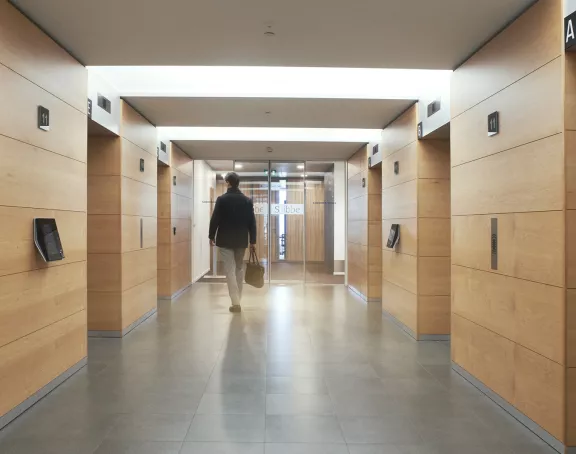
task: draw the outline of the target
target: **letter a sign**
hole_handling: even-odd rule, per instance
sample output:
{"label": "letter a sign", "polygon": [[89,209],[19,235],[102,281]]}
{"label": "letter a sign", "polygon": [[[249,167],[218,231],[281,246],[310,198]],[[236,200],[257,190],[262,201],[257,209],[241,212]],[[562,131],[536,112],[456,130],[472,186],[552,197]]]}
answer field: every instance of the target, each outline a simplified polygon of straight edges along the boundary
{"label": "letter a sign", "polygon": [[576,45],[576,33],[575,29],[576,23],[576,12],[566,17],[564,21],[565,39],[565,50],[575,51],[576,49],[574,46]]}

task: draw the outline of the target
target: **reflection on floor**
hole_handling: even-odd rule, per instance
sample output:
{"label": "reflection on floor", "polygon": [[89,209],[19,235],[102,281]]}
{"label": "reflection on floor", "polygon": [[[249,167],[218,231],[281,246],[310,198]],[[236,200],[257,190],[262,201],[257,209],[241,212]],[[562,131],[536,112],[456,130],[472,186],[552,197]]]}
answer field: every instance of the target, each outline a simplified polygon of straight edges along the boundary
{"label": "reflection on floor", "polygon": [[[271,266],[271,275],[273,281],[292,281],[290,282],[302,281],[304,276],[304,267],[303,263],[291,262],[273,262]],[[306,263],[306,283],[327,284],[333,285],[345,283],[345,275],[335,275],[331,272],[328,272],[324,263]],[[202,282],[214,282],[214,277],[211,277],[211,272],[200,280]],[[218,274],[223,275],[223,266],[219,263]],[[268,263],[262,262],[266,269],[268,272]],[[265,279],[268,280],[268,274],[266,274]]]}
{"label": "reflection on floor", "polygon": [[89,365],[0,433],[0,452],[4,454],[303,454],[517,454],[554,453],[543,442],[450,369],[449,346],[445,343],[425,342],[417,343],[381,316],[379,305],[365,304],[340,286],[273,286],[261,290],[247,289],[242,315],[229,314],[226,287],[221,284],[198,284],[173,303],[161,302],[158,314],[123,339],[91,339],[89,345]]}

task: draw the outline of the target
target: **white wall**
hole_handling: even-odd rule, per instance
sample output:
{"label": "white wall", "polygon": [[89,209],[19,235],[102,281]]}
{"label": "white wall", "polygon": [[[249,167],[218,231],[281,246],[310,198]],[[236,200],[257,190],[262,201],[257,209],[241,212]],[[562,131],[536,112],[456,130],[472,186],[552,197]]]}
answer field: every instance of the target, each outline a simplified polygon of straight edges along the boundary
{"label": "white wall", "polygon": [[[423,138],[450,122],[451,117],[450,100],[450,79],[445,81],[444,85],[435,87],[435,90],[428,93],[424,93],[418,101],[418,109],[419,119],[422,123],[423,128]],[[440,110],[431,116],[427,116],[427,106],[434,101],[440,101]]]}
{"label": "white wall", "polygon": [[334,214],[334,260],[345,260],[346,256],[346,179],[346,175],[345,171],[346,167],[346,162],[335,162],[334,175],[334,194],[335,199]]}
{"label": "white wall", "polygon": [[[88,69],[88,97],[92,102],[92,120],[119,136],[120,133],[120,96],[111,85],[92,71]],[[98,94],[102,95],[111,101],[111,114],[98,106]]]}
{"label": "white wall", "polygon": [[215,173],[203,160],[196,160],[194,163],[194,175],[193,240],[193,260],[192,264],[193,274],[193,281],[200,279],[210,268],[210,249],[208,237],[211,207],[210,200],[210,187],[215,188]]}

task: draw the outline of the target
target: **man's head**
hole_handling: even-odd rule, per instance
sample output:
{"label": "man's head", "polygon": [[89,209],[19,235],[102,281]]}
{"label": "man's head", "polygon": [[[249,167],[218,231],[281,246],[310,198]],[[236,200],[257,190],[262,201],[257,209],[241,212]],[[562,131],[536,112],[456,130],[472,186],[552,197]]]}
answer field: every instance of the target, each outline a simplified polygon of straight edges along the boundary
{"label": "man's head", "polygon": [[240,179],[238,175],[234,172],[231,172],[226,175],[225,180],[226,183],[229,188],[237,189],[239,187]]}

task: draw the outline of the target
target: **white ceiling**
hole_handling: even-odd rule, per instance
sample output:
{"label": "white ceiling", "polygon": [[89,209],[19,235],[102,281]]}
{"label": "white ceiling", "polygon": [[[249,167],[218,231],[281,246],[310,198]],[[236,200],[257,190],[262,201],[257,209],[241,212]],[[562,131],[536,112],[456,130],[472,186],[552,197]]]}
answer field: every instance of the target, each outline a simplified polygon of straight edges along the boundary
{"label": "white ceiling", "polygon": [[[190,156],[195,159],[214,160],[261,160],[265,161],[274,160],[307,161],[305,160],[317,161],[340,160],[347,159],[363,145],[363,143],[301,142],[266,142],[260,141],[256,142],[244,141],[175,141],[177,145]],[[273,151],[271,153],[266,150],[270,147]]]}
{"label": "white ceiling", "polygon": [[240,127],[277,127],[300,128],[350,128],[381,129],[408,108],[415,101],[403,100],[324,99],[306,99],[238,98],[168,98],[140,97],[125,99],[156,126]]}
{"label": "white ceiling", "polygon": [[[533,0],[341,0],[193,0],[11,0],[18,7],[86,65],[188,65],[358,67],[453,69],[480,45],[533,2]],[[276,33],[272,38],[264,35],[269,31]]]}

